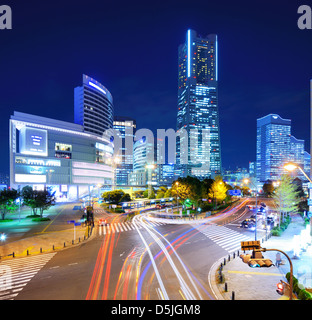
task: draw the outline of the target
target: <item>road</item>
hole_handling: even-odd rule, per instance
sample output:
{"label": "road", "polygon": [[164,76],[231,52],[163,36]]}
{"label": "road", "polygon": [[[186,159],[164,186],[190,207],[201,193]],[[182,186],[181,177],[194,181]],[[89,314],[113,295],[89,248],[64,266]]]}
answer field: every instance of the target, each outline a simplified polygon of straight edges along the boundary
{"label": "road", "polygon": [[148,213],[135,216],[131,222],[125,220],[125,216],[121,215],[108,214],[103,211],[96,212],[97,217],[106,217],[110,225],[100,227],[96,225],[92,239],[74,247],[57,252],[9,260],[0,263],[0,268],[6,272],[6,281],[0,292],[0,299],[31,300],[184,300],[211,300],[215,299],[213,292],[209,285],[208,277],[209,271],[215,261],[240,248],[240,241],[253,240],[255,233],[239,228],[240,222],[252,213],[246,208],[246,204],[253,204],[254,200],[245,200],[234,208],[207,219],[186,221],[162,219],[155,218]]}

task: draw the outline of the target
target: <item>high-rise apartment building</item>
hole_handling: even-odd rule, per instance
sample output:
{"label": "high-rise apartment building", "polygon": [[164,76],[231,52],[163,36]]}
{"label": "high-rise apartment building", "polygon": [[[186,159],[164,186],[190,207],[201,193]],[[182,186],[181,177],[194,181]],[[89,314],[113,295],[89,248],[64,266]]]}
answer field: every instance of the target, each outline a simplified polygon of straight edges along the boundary
{"label": "high-rise apartment building", "polygon": [[[182,134],[177,140],[177,153],[175,169],[175,175],[185,177],[189,175],[203,178],[220,174],[222,166],[221,161],[220,131],[219,124],[218,97],[218,42],[217,35],[212,34],[205,37],[201,37],[193,30],[187,30],[185,43],[179,46],[178,55],[178,100],[177,123],[177,132],[182,133],[183,129],[187,131],[187,136]],[[197,140],[196,143],[192,145],[192,138],[194,143],[194,136]]]}
{"label": "high-rise apartment building", "polygon": [[105,130],[113,128],[113,119],[114,115],[113,100],[111,93],[99,82],[86,75],[83,75],[83,82],[82,86],[76,87],[74,90],[74,119],[75,123],[83,126],[85,132],[102,136]]}

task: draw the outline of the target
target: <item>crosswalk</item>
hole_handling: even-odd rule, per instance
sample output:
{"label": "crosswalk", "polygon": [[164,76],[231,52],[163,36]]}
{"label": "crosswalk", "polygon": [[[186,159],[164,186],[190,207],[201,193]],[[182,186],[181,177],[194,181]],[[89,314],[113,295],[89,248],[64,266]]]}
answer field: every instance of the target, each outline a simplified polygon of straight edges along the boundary
{"label": "crosswalk", "polygon": [[38,255],[21,258],[15,258],[11,260],[7,260],[0,263],[0,300],[13,300],[23,289],[26,285],[45,265],[56,253],[49,253]]}
{"label": "crosswalk", "polygon": [[[105,225],[103,225],[98,227],[98,232],[99,236],[114,233],[125,232],[138,229],[142,229],[143,227],[141,224],[137,223],[134,226],[134,223],[130,222],[117,222]],[[167,224],[163,222],[149,221],[148,220],[147,224],[153,227],[157,227]]]}
{"label": "crosswalk", "polygon": [[231,253],[241,248],[241,241],[252,241],[251,237],[231,229],[223,226],[219,226],[215,224],[210,224],[205,226],[196,226],[195,228],[203,234],[225,250]]}

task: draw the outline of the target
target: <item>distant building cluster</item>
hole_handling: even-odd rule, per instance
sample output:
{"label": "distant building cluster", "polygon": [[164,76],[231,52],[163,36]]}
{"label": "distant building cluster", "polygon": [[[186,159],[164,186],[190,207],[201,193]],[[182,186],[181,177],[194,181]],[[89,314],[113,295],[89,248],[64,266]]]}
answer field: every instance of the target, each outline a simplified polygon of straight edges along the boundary
{"label": "distant building cluster", "polygon": [[[172,182],[179,177],[193,176],[200,179],[211,178],[222,174],[224,180],[233,186],[241,184],[242,179],[252,177],[260,183],[279,180],[284,171],[283,166],[286,162],[296,163],[310,177],[310,154],[305,151],[304,141],[293,136],[291,132],[291,120],[285,119],[276,114],[270,114],[257,120],[256,160],[249,162],[249,168],[238,168],[234,170],[222,169],[218,93],[218,36],[213,34],[203,37],[199,35],[193,30],[187,30],[185,42],[178,47],[178,80],[177,117],[174,147],[174,162],[169,160],[169,156],[160,152],[162,144],[166,139],[155,138],[151,141],[148,137],[137,138],[138,127],[134,118],[115,115],[112,95],[106,87],[96,80],[86,75],[82,76],[82,84],[74,89],[74,123],[62,121],[15,111],[9,120],[10,146],[10,171],[9,180],[1,179],[3,185],[8,184],[17,190],[28,184],[37,189],[52,188],[60,200],[73,200],[90,193],[92,189],[105,190],[116,188],[129,188],[152,186],[171,186]],[[302,180],[306,179],[299,171],[294,174]]]}

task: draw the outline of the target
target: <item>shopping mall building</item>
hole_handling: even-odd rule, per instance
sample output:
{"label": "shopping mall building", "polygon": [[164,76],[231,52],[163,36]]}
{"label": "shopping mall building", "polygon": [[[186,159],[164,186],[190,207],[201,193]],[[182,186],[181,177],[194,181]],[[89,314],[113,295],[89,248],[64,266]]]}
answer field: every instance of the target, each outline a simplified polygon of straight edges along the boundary
{"label": "shopping mall building", "polygon": [[89,133],[84,132],[83,126],[76,124],[18,112],[14,112],[9,121],[10,141],[10,186],[15,189],[21,189],[28,184],[35,189],[43,189],[48,186],[53,190],[60,201],[71,201],[88,194],[95,188],[103,187],[112,185],[112,168],[110,162],[113,152],[113,147],[111,143],[103,137]]}

